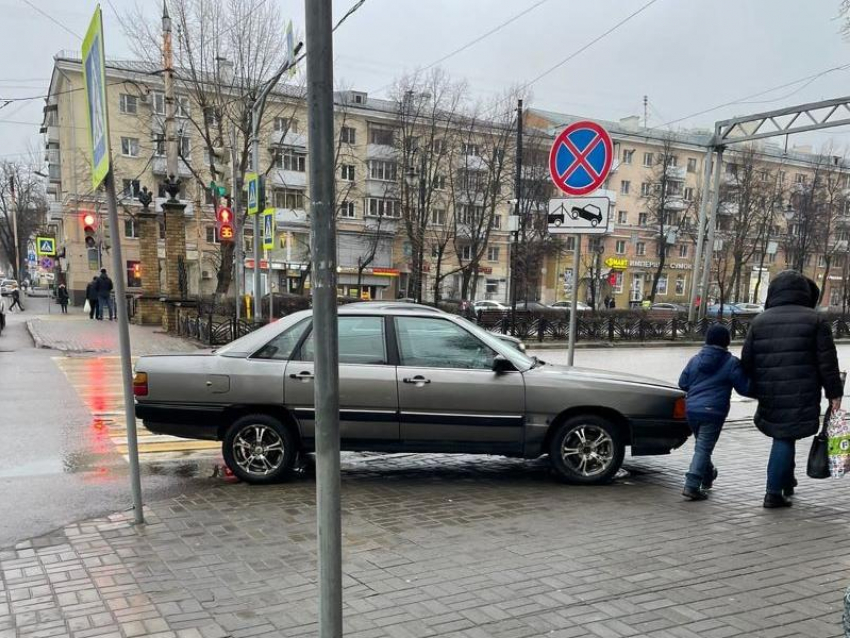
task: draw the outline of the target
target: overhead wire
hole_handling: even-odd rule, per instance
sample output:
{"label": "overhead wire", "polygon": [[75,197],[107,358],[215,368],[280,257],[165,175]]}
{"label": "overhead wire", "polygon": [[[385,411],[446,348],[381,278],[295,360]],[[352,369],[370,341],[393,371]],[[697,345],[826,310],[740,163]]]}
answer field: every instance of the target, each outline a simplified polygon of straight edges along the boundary
{"label": "overhead wire", "polygon": [[41,9],[29,0],[20,0],[31,8],[70,34],[82,41],[83,37],[78,34],[49,14]]}

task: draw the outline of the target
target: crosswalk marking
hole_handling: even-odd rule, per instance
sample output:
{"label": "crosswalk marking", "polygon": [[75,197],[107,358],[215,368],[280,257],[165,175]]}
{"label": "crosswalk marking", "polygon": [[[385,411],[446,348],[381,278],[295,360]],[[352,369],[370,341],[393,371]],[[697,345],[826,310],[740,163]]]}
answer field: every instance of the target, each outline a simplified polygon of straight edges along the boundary
{"label": "crosswalk marking", "polygon": [[[128,448],[123,400],[123,388],[119,356],[103,356],[99,357],[57,357],[53,359],[66,376],[72,386],[91,412],[94,419],[93,425],[95,429],[105,433],[116,451],[128,461]],[[152,433],[137,420],[137,432],[140,462],[157,462],[173,460],[198,459],[216,460],[220,458],[220,443],[213,441],[192,440]]]}

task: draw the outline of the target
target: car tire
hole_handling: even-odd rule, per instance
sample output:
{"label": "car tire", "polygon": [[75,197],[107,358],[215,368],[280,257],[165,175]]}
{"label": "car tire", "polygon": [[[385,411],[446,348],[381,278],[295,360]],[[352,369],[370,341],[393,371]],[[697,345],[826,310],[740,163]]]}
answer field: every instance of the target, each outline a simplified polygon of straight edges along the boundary
{"label": "car tire", "polygon": [[228,428],[222,443],[222,451],[226,465],[239,479],[250,484],[268,484],[280,481],[292,473],[298,454],[297,440],[293,432],[274,417],[263,414],[251,414],[240,418]]}
{"label": "car tire", "polygon": [[549,455],[552,466],[559,478],[567,482],[586,485],[603,484],[611,481],[621,467],[625,453],[625,439],[621,430],[610,421],[597,415],[578,415],[569,418],[558,426],[552,437],[549,448]]}

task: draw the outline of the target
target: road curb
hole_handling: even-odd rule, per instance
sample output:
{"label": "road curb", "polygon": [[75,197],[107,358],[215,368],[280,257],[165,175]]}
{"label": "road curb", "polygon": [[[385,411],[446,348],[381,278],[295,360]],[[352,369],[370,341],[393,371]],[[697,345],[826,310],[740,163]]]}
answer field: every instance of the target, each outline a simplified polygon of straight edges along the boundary
{"label": "road curb", "polygon": [[34,343],[34,348],[47,348],[44,342],[38,334],[34,328],[33,323],[37,320],[32,319],[26,321],[27,330]]}

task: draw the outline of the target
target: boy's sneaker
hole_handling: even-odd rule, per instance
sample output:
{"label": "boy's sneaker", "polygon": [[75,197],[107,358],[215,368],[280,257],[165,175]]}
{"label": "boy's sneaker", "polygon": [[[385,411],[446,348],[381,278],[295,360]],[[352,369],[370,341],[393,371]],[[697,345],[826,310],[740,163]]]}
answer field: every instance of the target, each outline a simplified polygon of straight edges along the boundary
{"label": "boy's sneaker", "polygon": [[708,490],[712,489],[714,481],[718,478],[718,472],[716,468],[713,468],[712,478],[706,481],[702,482],[702,490]]}
{"label": "boy's sneaker", "polygon": [[693,501],[700,501],[708,499],[708,494],[701,490],[702,489],[697,489],[685,487],[683,490],[682,495],[687,499]]}

